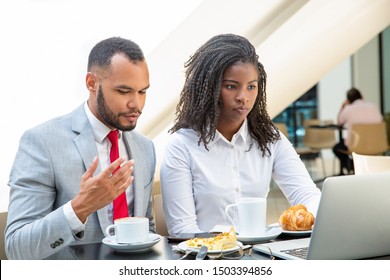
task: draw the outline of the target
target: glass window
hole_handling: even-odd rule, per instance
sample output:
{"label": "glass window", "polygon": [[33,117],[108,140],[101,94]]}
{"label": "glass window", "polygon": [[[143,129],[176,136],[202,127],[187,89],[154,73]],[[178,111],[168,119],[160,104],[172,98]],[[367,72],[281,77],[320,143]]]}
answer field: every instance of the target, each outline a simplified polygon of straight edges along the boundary
{"label": "glass window", "polygon": [[273,120],[273,122],[281,122],[287,124],[288,133],[288,137],[295,147],[302,146],[303,137],[305,132],[303,125],[304,120],[317,118],[318,114],[317,97],[317,86],[315,85],[298,99],[295,101],[282,112],[277,116]]}

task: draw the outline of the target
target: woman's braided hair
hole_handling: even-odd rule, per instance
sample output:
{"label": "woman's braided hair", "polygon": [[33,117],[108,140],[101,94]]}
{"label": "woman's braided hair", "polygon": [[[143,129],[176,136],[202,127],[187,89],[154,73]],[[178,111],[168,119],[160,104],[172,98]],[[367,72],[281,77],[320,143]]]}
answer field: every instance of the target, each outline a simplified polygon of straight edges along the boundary
{"label": "woman's braided hair", "polygon": [[249,133],[257,142],[263,156],[271,153],[266,144],[280,139],[280,135],[273,124],[266,110],[266,74],[263,66],[258,60],[258,56],[254,47],[246,38],[232,34],[222,34],[214,37],[209,40],[195,52],[185,64],[186,71],[185,73],[186,79],[181,93],[179,102],[176,108],[176,118],[173,127],[168,131],[172,133],[182,128],[191,128],[198,132],[199,136],[199,145],[202,141],[207,150],[207,144],[214,139],[221,107],[220,93],[223,74],[228,67],[238,62],[248,63],[252,63],[258,71],[258,94],[253,108],[247,117]]}

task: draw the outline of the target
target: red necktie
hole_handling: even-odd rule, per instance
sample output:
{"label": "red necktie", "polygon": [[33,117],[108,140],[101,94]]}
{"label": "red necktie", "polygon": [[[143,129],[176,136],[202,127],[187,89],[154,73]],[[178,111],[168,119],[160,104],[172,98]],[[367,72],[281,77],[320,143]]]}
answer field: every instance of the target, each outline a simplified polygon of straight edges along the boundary
{"label": "red necktie", "polygon": [[[124,191],[115,199],[113,203],[114,207],[113,212],[113,219],[114,221],[119,218],[128,217],[128,208],[125,191]],[[119,156],[118,135],[118,130],[113,130],[115,131],[110,131],[107,136],[111,143],[112,144],[110,152],[110,161],[111,163],[115,161]],[[121,167],[119,167],[112,173],[114,173]]]}

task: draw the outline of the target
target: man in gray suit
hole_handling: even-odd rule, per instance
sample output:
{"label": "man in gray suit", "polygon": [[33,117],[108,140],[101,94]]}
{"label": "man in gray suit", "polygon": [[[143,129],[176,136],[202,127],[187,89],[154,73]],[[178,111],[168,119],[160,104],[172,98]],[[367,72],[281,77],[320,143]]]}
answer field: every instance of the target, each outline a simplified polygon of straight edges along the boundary
{"label": "man in gray suit", "polygon": [[[113,202],[121,193],[125,192],[127,200],[129,216],[141,216],[149,218],[150,231],[154,233],[154,227],[151,208],[151,195],[156,162],[154,145],[152,141],[133,130],[145,104],[146,91],[149,86],[149,72],[142,50],[132,41],[117,37],[113,37],[100,42],[90,51],[86,84],[89,94],[88,101],[67,115],[56,118],[26,131],[22,137],[10,175],[10,199],[5,242],[8,259],[41,259],[46,258],[60,251],[69,245],[86,243],[101,242],[104,237],[105,228],[113,222]],[[111,143],[107,138],[107,134],[114,130],[119,130],[119,158],[111,163],[110,158]]]}

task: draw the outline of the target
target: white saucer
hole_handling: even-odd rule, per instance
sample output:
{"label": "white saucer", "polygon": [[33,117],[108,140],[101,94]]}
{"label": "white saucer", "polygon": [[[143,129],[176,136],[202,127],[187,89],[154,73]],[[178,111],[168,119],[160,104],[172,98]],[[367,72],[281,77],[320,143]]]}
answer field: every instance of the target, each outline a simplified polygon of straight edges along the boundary
{"label": "white saucer", "polygon": [[286,235],[293,236],[306,236],[311,234],[312,232],[312,230],[298,231],[290,231],[281,229],[281,228],[278,223],[273,223],[275,224],[271,224],[270,227],[280,228],[282,233]]}
{"label": "white saucer", "polygon": [[131,243],[117,243],[115,239],[115,237],[107,237],[102,240],[103,243],[111,248],[116,250],[120,252],[134,253],[145,252],[151,249],[151,247],[158,243],[161,239],[162,238],[161,236],[157,234],[149,233],[149,237],[148,241],[143,242]]}
{"label": "white saucer", "polygon": [[267,241],[274,239],[282,233],[282,231],[280,227],[267,227],[266,232],[264,235],[260,236],[241,236],[238,234],[236,239],[244,243],[250,243],[252,244]]}

